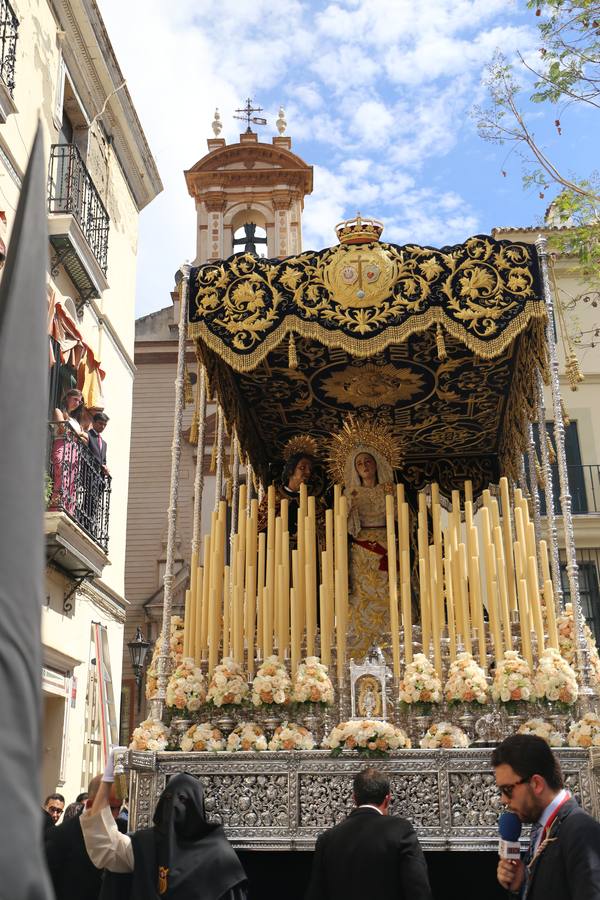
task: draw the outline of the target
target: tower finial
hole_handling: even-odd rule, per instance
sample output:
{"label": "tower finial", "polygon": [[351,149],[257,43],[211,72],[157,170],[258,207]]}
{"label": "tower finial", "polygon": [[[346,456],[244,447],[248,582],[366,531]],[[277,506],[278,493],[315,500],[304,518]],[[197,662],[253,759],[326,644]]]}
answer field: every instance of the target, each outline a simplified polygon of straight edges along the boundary
{"label": "tower finial", "polygon": [[252,113],[264,111],[262,107],[253,107],[251,98],[247,98],[245,107],[236,109],[235,113],[242,113],[242,115],[236,115],[233,117],[247,122],[246,134],[252,133],[251,124],[262,125],[266,125],[267,121],[266,118],[252,115]]}
{"label": "tower finial", "polygon": [[214,135],[218,138],[222,130],[222,125],[220,113],[218,108],[215,108],[214,118],[212,123],[212,127]]}
{"label": "tower finial", "polygon": [[278,130],[280,136],[283,136],[285,132],[287,126],[287,122],[285,116],[285,111],[283,107],[284,106],[280,106],[278,115],[278,119],[276,121],[276,126]]}

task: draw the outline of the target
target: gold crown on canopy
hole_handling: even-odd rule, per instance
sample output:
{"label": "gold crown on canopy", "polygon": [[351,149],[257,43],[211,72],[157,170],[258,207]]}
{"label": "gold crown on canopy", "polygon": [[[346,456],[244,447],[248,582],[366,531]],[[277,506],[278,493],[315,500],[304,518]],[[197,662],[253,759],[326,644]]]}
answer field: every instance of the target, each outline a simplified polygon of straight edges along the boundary
{"label": "gold crown on canopy", "polygon": [[332,442],[330,451],[326,461],[330,473],[336,483],[343,483],[345,466],[349,455],[359,447],[370,447],[377,451],[389,464],[393,470],[398,468],[403,458],[403,453],[396,438],[388,427],[369,420],[358,420],[350,415],[346,420],[340,432],[332,436]]}
{"label": "gold crown on canopy", "polygon": [[283,457],[286,462],[293,456],[298,453],[303,453],[310,457],[316,457],[317,453],[317,442],[313,437],[307,434],[301,434],[293,437],[286,442],[283,449]]}
{"label": "gold crown on canopy", "polygon": [[355,218],[343,221],[336,225],[335,229],[338,239],[341,244],[367,243],[379,240],[383,230],[384,226],[380,221],[370,218],[362,218],[359,212]]}

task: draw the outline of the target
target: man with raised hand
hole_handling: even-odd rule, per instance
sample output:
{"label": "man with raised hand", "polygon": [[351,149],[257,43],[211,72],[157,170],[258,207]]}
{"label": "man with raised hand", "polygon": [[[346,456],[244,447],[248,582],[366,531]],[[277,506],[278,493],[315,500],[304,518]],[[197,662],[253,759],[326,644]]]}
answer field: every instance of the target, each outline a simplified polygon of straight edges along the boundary
{"label": "man with raised hand", "polygon": [[221,825],[207,821],[204,804],[204,789],[198,778],[186,773],[177,774],[170,778],[158,801],[154,814],[152,827],[138,830],[126,835],[119,832],[107,809],[114,776],[114,750],[110,756],[93,804],[79,819],[88,853],[96,867],[106,869],[102,893],[102,900],[137,900],[159,896],[168,900],[246,900],[246,875]]}
{"label": "man with raised hand", "polygon": [[[81,826],[80,817],[75,815],[45,834],[46,859],[54,889],[56,900],[98,900],[102,883],[102,871],[96,868],[90,859],[86,849]],[[85,807],[89,809],[92,805],[101,783],[101,776],[97,775],[90,781]],[[109,792],[108,801],[112,816],[116,821],[121,805],[120,801],[113,790]]]}

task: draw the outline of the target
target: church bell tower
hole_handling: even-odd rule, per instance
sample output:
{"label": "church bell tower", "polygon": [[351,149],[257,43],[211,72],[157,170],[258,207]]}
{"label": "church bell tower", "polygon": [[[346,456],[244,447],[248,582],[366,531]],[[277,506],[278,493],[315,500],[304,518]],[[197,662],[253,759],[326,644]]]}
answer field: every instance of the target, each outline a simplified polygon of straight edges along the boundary
{"label": "church bell tower", "polygon": [[261,142],[250,126],[254,123],[265,124],[265,119],[252,118],[251,113],[258,111],[248,99],[243,118],[248,122],[247,130],[240,135],[239,142],[227,145],[225,139],[219,137],[222,126],[218,109],[212,124],[215,137],[207,141],[209,152],[185,173],[188,190],[195,201],[197,217],[197,247],[195,265],[229,257],[234,253],[250,250],[271,258],[298,254],[302,249],[301,220],[305,196],[313,191],[313,169],[291,150],[291,138],[284,134],[286,125],[283,109],[280,109],[277,124],[279,135],[272,138],[271,143]]}

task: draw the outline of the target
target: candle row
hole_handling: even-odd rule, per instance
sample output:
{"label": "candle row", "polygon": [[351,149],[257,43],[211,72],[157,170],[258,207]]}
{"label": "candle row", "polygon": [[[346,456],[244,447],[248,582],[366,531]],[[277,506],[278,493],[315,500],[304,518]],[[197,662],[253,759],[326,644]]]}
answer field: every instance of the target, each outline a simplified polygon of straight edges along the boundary
{"label": "candle row", "polygon": [[520,489],[515,489],[513,496],[513,526],[508,481],[503,477],[500,481],[500,503],[487,489],[482,496],[483,502],[475,523],[471,484],[466,482],[463,509],[459,491],[453,491],[451,509],[444,515],[440,502],[438,485],[431,487],[431,527],[429,521],[426,496],[422,491],[419,497],[418,524],[419,597],[421,616],[423,651],[428,657],[431,647],[434,667],[441,676],[441,638],[447,628],[450,661],[454,661],[459,643],[470,653],[473,649],[473,637],[477,638],[479,661],[482,667],[486,667],[486,648],[489,636],[495,660],[501,659],[505,650],[514,649],[511,625],[517,610],[520,624],[520,650],[527,662],[532,665],[532,633],[535,637],[538,656],[547,645],[558,649],[554,594],[545,541],[536,542],[534,523],[530,521],[528,502]]}
{"label": "candle row", "polygon": [[[303,648],[307,656],[315,655],[317,636],[317,607],[319,611],[321,656],[326,665],[331,664],[331,646],[336,645],[339,677],[343,678],[348,616],[348,570],[347,499],[336,489],[334,505],[317,523],[315,498],[307,494],[306,486],[302,484],[297,515],[296,547],[291,549],[289,526],[289,500],[281,499],[277,515],[275,487],[269,487],[267,498],[267,529],[258,533],[258,503],[251,500],[249,512],[231,539],[230,562],[226,564],[226,534],[227,506],[223,500],[212,517],[211,532],[205,537],[203,565],[199,566],[197,555],[192,555],[190,588],[186,593],[184,628],[184,654],[197,660],[207,659],[209,671],[213,671],[222,656],[231,656],[242,665],[245,659],[250,676],[254,673],[254,656],[266,657],[276,652],[283,658],[289,654],[294,671],[299,663]],[[239,509],[246,509],[246,485],[240,486]]]}
{"label": "candle row", "polygon": [[[486,666],[486,648],[489,643],[496,661],[515,644],[511,626],[518,610],[521,654],[533,666],[532,635],[539,655],[546,645],[558,648],[554,595],[545,541],[537,542],[526,499],[518,488],[511,496],[506,478],[500,480],[500,501],[484,490],[482,507],[474,514],[471,484],[466,481],[463,504],[459,491],[453,491],[450,510],[442,509],[438,484],[432,484],[430,510],[425,492],[419,493],[415,547],[411,548],[411,515],[402,484],[386,498],[386,514],[389,592],[389,629],[394,676],[399,679],[401,663],[412,663],[413,591],[418,580],[422,649],[442,675],[442,637],[447,633],[450,662],[461,647],[472,653],[476,640],[480,665]],[[202,565],[197,553],[192,554],[190,588],[186,593],[184,655],[207,660],[210,673],[223,656],[231,656],[253,675],[255,660],[277,652],[282,659],[288,656],[295,671],[302,655],[315,655],[319,630],[321,660],[328,666],[335,646],[339,682],[345,678],[348,617],[348,507],[339,485],[334,486],[334,505],[317,518],[316,502],[301,485],[295,547],[289,528],[289,502],[282,498],[278,504],[274,486],[267,491],[267,531],[258,533],[258,501],[247,504],[246,485],[240,486],[239,509],[248,513],[241,516],[237,533],[230,538],[227,533],[227,504],[223,500],[212,516],[210,533],[204,537]],[[412,558],[419,564],[413,579]],[[401,661],[401,630],[405,638]]]}

